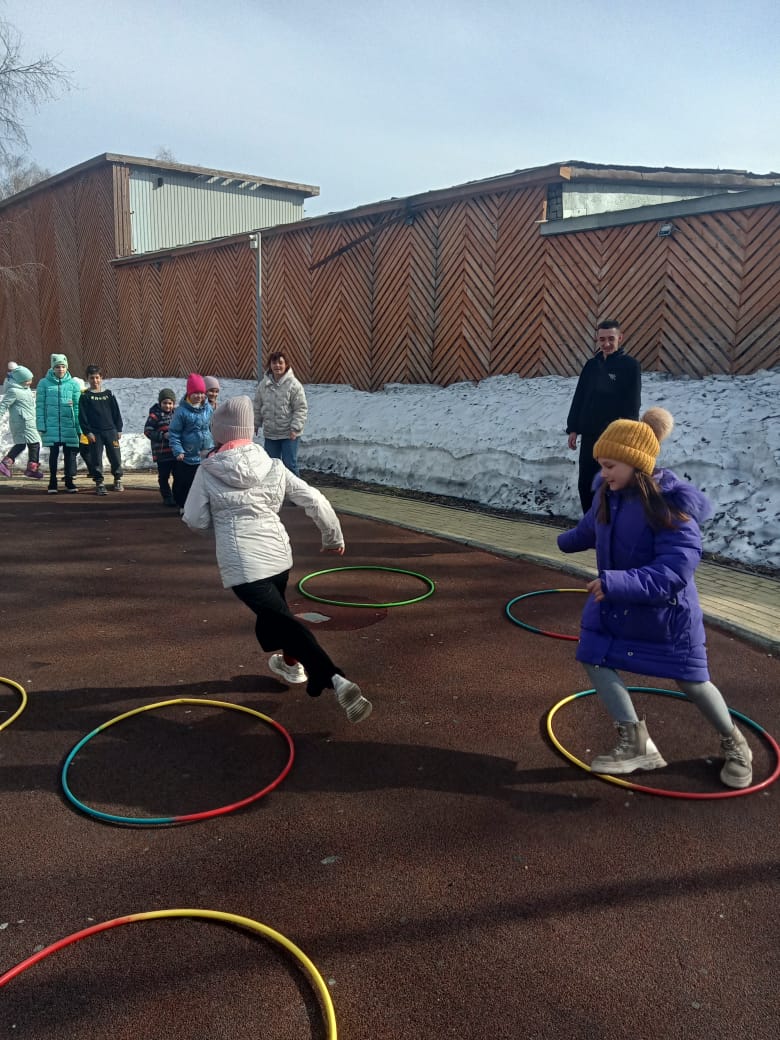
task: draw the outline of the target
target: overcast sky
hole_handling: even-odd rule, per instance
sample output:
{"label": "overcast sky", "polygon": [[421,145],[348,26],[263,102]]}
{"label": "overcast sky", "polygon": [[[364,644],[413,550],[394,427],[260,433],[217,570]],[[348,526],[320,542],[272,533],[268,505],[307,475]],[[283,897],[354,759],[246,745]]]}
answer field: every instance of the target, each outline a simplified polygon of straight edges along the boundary
{"label": "overcast sky", "polygon": [[53,55],[71,72],[75,89],[59,100],[25,114],[32,159],[56,173],[105,151],[151,157],[164,146],[177,161],[321,186],[321,196],[306,203],[308,216],[568,159],[635,165],[746,169],[758,173],[780,170],[780,3],[776,0],[657,0],[643,4],[613,0],[448,0],[397,0],[391,3],[345,0],[0,0],[0,15],[22,32],[25,56]]}

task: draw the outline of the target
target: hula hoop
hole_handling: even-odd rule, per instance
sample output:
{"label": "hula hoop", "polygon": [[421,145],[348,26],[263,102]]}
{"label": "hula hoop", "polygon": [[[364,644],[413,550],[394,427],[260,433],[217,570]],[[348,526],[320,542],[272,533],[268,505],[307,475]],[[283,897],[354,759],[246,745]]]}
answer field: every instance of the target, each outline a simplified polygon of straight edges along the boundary
{"label": "hula hoop", "polygon": [[[436,585],[429,577],[414,571],[379,565],[356,565],[330,568],[311,573],[302,578],[298,583],[298,590],[306,597],[319,602],[331,605],[364,608],[388,608],[413,604],[424,600],[433,594]],[[419,579],[429,587],[422,595],[402,601],[379,603],[353,602],[335,600],[317,596],[307,591],[304,586],[310,579],[327,574],[345,571],[356,571],[359,570],[383,571],[408,575]]]}
{"label": "hula hoop", "polygon": [[[187,823],[227,814],[242,808],[258,800],[275,789],[288,774],[294,761],[294,747],[292,738],[286,729],[275,720],[253,709],[240,705],[213,700],[193,698],[176,698],[139,707],[116,717],[98,727],[79,741],[69,753],[63,766],[61,780],[64,793],[74,806],[89,815],[100,820],[115,823],[143,825],[165,825]],[[261,719],[282,735],[288,745],[289,755],[287,762],[277,778],[261,790],[232,804],[204,811],[169,817],[139,817],[115,815],[92,808],[79,800],[70,789],[67,779],[68,770],[76,755],[91,739],[111,726],[135,715],[159,708],[181,704],[207,705],[239,711]]]}
{"label": "hula hoop", "polygon": [[90,936],[116,927],[143,921],[165,918],[201,918],[240,927],[259,934],[283,947],[302,965],[319,996],[327,1025],[327,1040],[337,1040],[337,1030],[334,1007],[326,985],[314,964],[297,946],[280,933],[261,923],[248,918],[225,912],[199,909],[168,909],[128,915],[94,925],[65,937],[27,958],[0,976],[0,987],[4,986],[28,968],[65,947]]}
{"label": "hula hoop", "polygon": [[[613,775],[594,773],[590,766],[583,762],[562,746],[555,735],[552,726],[552,721],[558,710],[568,703],[576,699],[594,694],[595,690],[591,689],[576,693],[558,702],[549,712],[547,718],[547,732],[555,747],[568,759],[577,766],[601,780],[626,788],[648,794],[666,797],[694,800],[716,800],[736,797],[758,792],[769,787],[780,775],[780,747],[773,737],[756,722],[737,710],[729,708],[729,714],[751,727],[767,742],[774,752],[776,760],[775,768],[769,777],[763,781],[746,788],[708,793],[682,792],[650,787],[621,779]],[[651,693],[680,699],[690,703],[685,695],[676,691],[640,686],[628,686],[628,691]]]}
{"label": "hula hoop", "polygon": [[510,612],[513,605],[521,600],[535,596],[551,593],[583,593],[587,594],[587,590],[580,588],[570,589],[559,588],[555,589],[545,589],[531,592],[517,596],[508,602],[505,609],[507,617],[515,624],[522,628],[533,633],[562,640],[579,641],[579,636],[564,634],[543,630],[518,619]]}
{"label": "hula hoop", "polygon": [[11,725],[14,720],[18,718],[27,705],[27,693],[23,686],[8,678],[0,677],[0,683],[8,686],[16,690],[19,694],[21,699],[21,703],[14,713],[7,719],[0,724],[0,731]]}

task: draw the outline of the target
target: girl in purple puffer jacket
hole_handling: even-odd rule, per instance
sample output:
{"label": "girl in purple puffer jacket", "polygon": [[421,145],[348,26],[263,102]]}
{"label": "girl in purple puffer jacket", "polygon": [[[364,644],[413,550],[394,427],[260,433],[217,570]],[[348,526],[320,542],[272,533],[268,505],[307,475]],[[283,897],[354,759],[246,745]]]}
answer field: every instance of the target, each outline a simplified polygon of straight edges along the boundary
{"label": "girl in purple puffer jacket", "polygon": [[655,469],[660,443],[672,429],[673,417],[663,408],[652,408],[638,421],[623,419],[612,422],[597,441],[592,452],[602,468],[595,481],[594,503],[575,529],[558,536],[558,548],[567,553],[596,548],[598,577],[586,585],[590,594],[583,612],[577,656],[618,731],[618,743],[610,753],[596,757],[590,765],[595,773],[624,774],[667,765],[647,732],[646,722],[638,718],[627,689],[615,668],[674,680],[719,734],[725,761],[720,774],[722,783],[736,789],[752,785],[752,753],[745,737],[734,724],[722,694],[709,680],[703,619],[693,575],[702,555],[699,523],[712,515],[711,505],[704,494],[669,471]]}

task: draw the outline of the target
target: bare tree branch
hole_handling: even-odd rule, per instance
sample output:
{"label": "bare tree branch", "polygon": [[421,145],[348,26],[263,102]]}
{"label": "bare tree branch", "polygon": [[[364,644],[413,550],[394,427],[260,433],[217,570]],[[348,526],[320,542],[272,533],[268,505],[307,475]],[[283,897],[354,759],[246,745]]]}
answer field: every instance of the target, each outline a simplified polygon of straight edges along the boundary
{"label": "bare tree branch", "polygon": [[33,61],[26,60],[22,55],[22,46],[20,34],[10,23],[0,18],[0,159],[5,159],[15,148],[24,150],[29,146],[22,114],[26,108],[36,109],[43,102],[55,99],[73,86],[69,72],[50,56],[45,54]]}

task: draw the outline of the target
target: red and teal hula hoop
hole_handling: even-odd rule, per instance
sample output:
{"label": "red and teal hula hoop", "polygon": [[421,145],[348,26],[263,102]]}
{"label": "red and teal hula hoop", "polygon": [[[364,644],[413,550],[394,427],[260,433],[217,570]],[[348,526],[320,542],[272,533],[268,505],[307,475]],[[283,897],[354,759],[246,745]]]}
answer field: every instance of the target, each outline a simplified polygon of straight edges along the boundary
{"label": "red and teal hula hoop", "polygon": [[[712,792],[691,792],[675,791],[651,787],[625,780],[614,775],[593,773],[592,768],[565,748],[557,738],[553,730],[552,721],[559,709],[576,699],[595,694],[595,689],[589,689],[571,695],[558,702],[548,713],[546,722],[547,732],[553,744],[566,758],[577,766],[600,780],[643,793],[672,798],[694,800],[717,800],[737,797],[762,791],[775,782],[780,774],[780,747],[773,737],[759,724],[739,711],[729,708],[730,714],[752,728],[770,746],[775,756],[775,767],[769,777],[762,781],[746,788]],[[677,691],[640,686],[628,686],[629,691],[662,695],[690,702],[685,695]]]}
{"label": "red and teal hula hoop", "polygon": [[149,920],[168,918],[200,918],[246,929],[277,943],[289,952],[305,970],[318,995],[327,1026],[326,1040],[337,1040],[337,1028],[334,1008],[327,986],[312,961],[293,943],[280,933],[261,923],[248,918],[225,912],[199,909],[169,909],[132,914],[97,924],[59,940],[30,956],[0,976],[0,987],[4,986],[30,967],[71,944],[96,934],[121,926]]}
{"label": "red and teal hula hoop", "polygon": [[534,591],[517,596],[508,602],[505,609],[506,614],[513,623],[530,632],[553,638],[570,641],[579,641],[579,636],[564,634],[543,630],[520,620],[513,615],[512,610],[513,605],[521,600],[540,595],[560,593],[583,593],[587,594],[587,590],[582,588],[554,588]]}
{"label": "red and teal hula hoop", "polygon": [[[195,698],[176,698],[143,706],[124,713],[99,726],[79,741],[69,753],[64,763],[61,775],[61,782],[65,795],[74,806],[88,815],[106,822],[145,826],[189,823],[227,814],[240,809],[258,800],[275,789],[289,773],[294,761],[294,746],[291,735],[282,725],[275,720],[253,709],[228,702]],[[90,740],[110,727],[132,716],[163,707],[182,704],[213,706],[242,712],[258,718],[269,725],[283,737],[287,744],[289,752],[287,761],[280,774],[269,784],[261,790],[232,804],[194,813],[165,817],[143,817],[125,816],[103,812],[86,805],[74,795],[68,783],[68,771],[76,755]]]}
{"label": "red and teal hula hoop", "polygon": [[[330,605],[363,608],[372,608],[379,609],[410,605],[424,600],[433,594],[435,590],[435,584],[429,577],[414,571],[386,566],[376,565],[356,565],[354,566],[343,566],[326,569],[311,573],[300,579],[297,586],[300,593],[312,600]],[[425,592],[419,596],[404,600],[392,602],[352,602],[330,599],[318,596],[308,591],[305,587],[305,583],[316,577],[327,574],[345,571],[356,571],[363,570],[382,571],[408,575],[420,580],[428,586]]]}

